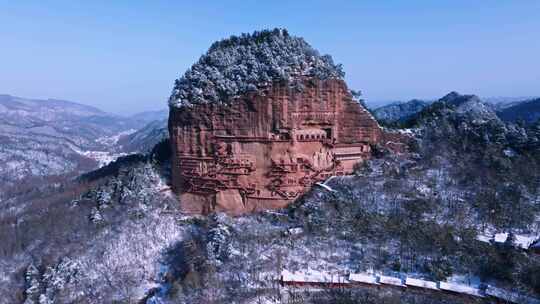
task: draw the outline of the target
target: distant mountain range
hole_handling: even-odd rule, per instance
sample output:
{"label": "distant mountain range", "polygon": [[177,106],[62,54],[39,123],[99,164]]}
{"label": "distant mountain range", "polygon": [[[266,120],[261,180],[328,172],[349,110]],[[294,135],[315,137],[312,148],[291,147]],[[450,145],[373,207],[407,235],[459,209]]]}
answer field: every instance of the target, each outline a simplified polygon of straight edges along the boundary
{"label": "distant mountain range", "polygon": [[[540,98],[519,99],[502,97],[481,99],[478,97],[474,96],[474,100],[481,101],[483,111],[487,111],[487,107],[503,120],[509,122],[513,122],[522,121],[527,124],[535,123],[540,117]],[[420,112],[433,102],[414,99],[406,102],[396,102],[373,109],[372,112],[380,123],[391,126],[397,124],[401,124],[410,119],[416,114]],[[444,97],[449,98],[458,94],[454,92]]]}
{"label": "distant mountain range", "polygon": [[144,152],[142,153],[151,151],[154,146],[161,141],[168,138],[169,136],[167,125],[168,125],[168,119],[162,119],[160,120],[155,120],[151,121],[140,129],[133,133],[124,136],[119,139],[118,144],[121,146],[123,151],[127,151],[134,152],[132,151]]}
{"label": "distant mountain range", "polygon": [[540,97],[538,96],[520,96],[514,97],[496,96],[493,96],[489,97],[481,97],[482,100],[488,103],[498,106],[502,106],[509,105],[521,102],[526,100],[530,100],[535,99]]}
{"label": "distant mountain range", "polygon": [[[127,153],[146,151],[146,147],[152,145],[150,138],[145,138],[138,130],[148,130],[147,124],[156,125],[156,121],[164,121],[168,114],[166,110],[145,112],[127,117],[107,113],[97,108],[69,101],[52,99],[41,100],[24,98],[8,95],[0,95],[0,192],[9,187],[17,185],[17,181],[27,178],[43,179],[52,176],[78,174],[101,166]],[[144,143],[138,143],[139,137]],[[133,132],[136,136],[128,137]],[[125,147],[118,143],[125,142]]]}
{"label": "distant mountain range", "polygon": [[143,121],[148,123],[153,121],[157,121],[164,120],[168,118],[169,113],[168,109],[161,109],[163,110],[149,111],[141,112],[130,116],[130,118],[139,121]]}
{"label": "distant mountain range", "polygon": [[504,121],[516,122],[521,121],[527,124],[531,124],[537,122],[540,118],[540,98],[535,98],[537,99],[528,100],[511,104],[510,106],[503,108],[497,111],[497,115]]}

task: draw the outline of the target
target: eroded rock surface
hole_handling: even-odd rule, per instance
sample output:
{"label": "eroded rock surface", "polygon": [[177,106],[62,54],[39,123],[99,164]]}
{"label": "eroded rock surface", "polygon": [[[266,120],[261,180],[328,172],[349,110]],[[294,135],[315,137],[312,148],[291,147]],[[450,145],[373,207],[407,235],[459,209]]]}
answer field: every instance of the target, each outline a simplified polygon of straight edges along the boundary
{"label": "eroded rock surface", "polygon": [[276,83],[236,98],[226,104],[211,103],[171,108],[169,123],[173,153],[173,189],[179,194],[182,206],[186,212],[203,213],[222,211],[237,214],[264,209],[284,207],[305,192],[310,186],[331,176],[351,174],[356,164],[370,157],[372,145],[378,143],[382,137],[382,131],[369,112],[353,99],[344,81],[340,79],[323,80],[307,78],[302,80],[303,90],[298,90],[286,83]]}

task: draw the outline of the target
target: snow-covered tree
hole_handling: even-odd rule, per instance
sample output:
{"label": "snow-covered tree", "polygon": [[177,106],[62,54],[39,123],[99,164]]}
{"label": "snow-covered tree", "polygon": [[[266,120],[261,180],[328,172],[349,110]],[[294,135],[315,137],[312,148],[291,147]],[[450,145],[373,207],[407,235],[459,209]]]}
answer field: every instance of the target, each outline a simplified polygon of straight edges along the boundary
{"label": "snow-covered tree", "polygon": [[212,216],[212,226],[209,230],[207,236],[207,252],[210,262],[214,264],[218,265],[224,260],[228,257],[231,251],[231,246],[230,242],[231,234],[230,228],[222,221],[226,216],[223,214],[216,214]]}
{"label": "snow-covered tree", "polygon": [[26,289],[25,293],[26,297],[25,304],[30,304],[35,303],[38,299],[42,287],[40,281],[40,273],[37,267],[32,263],[27,267],[25,275]]}
{"label": "snow-covered tree", "polygon": [[104,219],[100,211],[97,207],[93,207],[91,210],[90,216],[90,220],[94,223],[97,224],[102,223]]}
{"label": "snow-covered tree", "polygon": [[341,64],[334,64],[332,57],[328,55],[321,55],[302,38],[289,35],[287,31],[282,29],[275,29],[234,36],[214,43],[207,52],[183,76],[176,80],[169,102],[171,107],[188,106],[194,104],[218,102],[219,103],[226,103],[233,97],[251,91],[255,91],[273,82],[289,82],[292,87],[299,88],[297,84],[302,77],[315,77],[319,79],[343,78],[344,74]]}

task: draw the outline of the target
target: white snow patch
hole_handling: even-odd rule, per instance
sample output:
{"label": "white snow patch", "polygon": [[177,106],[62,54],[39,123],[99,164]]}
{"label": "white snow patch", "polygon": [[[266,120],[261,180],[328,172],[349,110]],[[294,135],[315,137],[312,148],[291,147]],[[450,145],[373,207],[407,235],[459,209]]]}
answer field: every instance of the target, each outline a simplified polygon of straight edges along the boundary
{"label": "white snow patch", "polygon": [[100,168],[109,164],[114,161],[120,157],[125,156],[128,154],[126,153],[112,153],[104,151],[85,151],[81,153],[81,154],[98,162]]}
{"label": "white snow patch", "polygon": [[519,296],[513,293],[503,289],[494,287],[490,285],[488,285],[485,292],[486,294],[487,295],[501,299],[512,302],[516,302],[517,299],[518,301]]}
{"label": "white snow patch", "polygon": [[447,282],[456,283],[458,284],[469,285],[476,287],[479,287],[481,284],[481,280],[479,277],[471,275],[459,274],[453,274],[453,275],[448,278],[447,277]]}
{"label": "white snow patch", "polygon": [[503,153],[508,157],[512,157],[516,156],[516,152],[512,149],[511,148],[507,148],[503,150]]}
{"label": "white snow patch", "polygon": [[298,235],[304,232],[303,228],[299,227],[294,227],[296,228],[290,228],[287,230],[289,235]]}
{"label": "white snow patch", "polygon": [[492,238],[492,237],[486,235],[480,234],[478,235],[477,235],[476,239],[479,241],[487,243],[491,243],[490,242]]}
{"label": "white snow patch", "polygon": [[508,233],[498,233],[494,235],[494,238],[493,238],[495,242],[503,243],[507,240],[508,236]]}
{"label": "white snow patch", "polygon": [[111,146],[116,145],[121,137],[129,135],[137,131],[136,129],[128,129],[130,130],[123,131],[116,134],[112,136],[101,137],[95,140],[96,142],[106,146]]}
{"label": "white snow patch", "polygon": [[323,188],[324,189],[331,192],[337,192],[329,186],[323,183],[317,182],[316,185]]}

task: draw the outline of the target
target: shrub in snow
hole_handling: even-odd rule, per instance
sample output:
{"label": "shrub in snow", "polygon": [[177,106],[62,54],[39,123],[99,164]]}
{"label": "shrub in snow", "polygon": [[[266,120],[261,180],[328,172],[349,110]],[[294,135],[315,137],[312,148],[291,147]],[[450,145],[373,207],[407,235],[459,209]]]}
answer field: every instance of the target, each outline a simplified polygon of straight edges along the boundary
{"label": "shrub in snow", "polygon": [[64,258],[56,267],[48,267],[43,276],[43,280],[47,285],[48,288],[52,288],[58,290],[63,289],[66,284],[75,280],[79,267],[78,263],[68,258]]}
{"label": "shrub in snow", "polygon": [[287,82],[296,89],[301,89],[301,85],[298,80],[302,77],[315,77],[319,79],[338,78],[343,78],[344,73],[340,64],[335,65],[330,55],[321,55],[302,38],[289,35],[286,30],[274,29],[231,37],[214,43],[206,53],[180,78],[176,80],[169,102],[171,107],[188,106],[192,104],[209,103],[227,103],[230,98],[247,92],[254,91],[272,82]]}
{"label": "shrub in snow", "polygon": [[27,304],[35,303],[41,291],[40,276],[40,272],[34,264],[30,264],[27,268],[25,273],[26,289],[25,291],[26,299],[24,303]]}
{"label": "shrub in snow", "polygon": [[211,219],[214,221],[213,226],[207,233],[207,252],[209,259],[211,263],[219,264],[226,259],[227,259],[230,254],[231,250],[231,243],[230,245],[231,234],[230,227],[220,222],[219,216],[215,216]]}
{"label": "shrub in snow", "polygon": [[39,299],[38,303],[41,304],[52,304],[54,303],[54,299],[52,299],[45,294],[41,294],[39,298]]}
{"label": "shrub in snow", "polygon": [[104,208],[110,203],[111,199],[111,193],[107,190],[109,189],[100,189],[97,193],[97,201],[99,206],[103,208]]}
{"label": "shrub in snow", "polygon": [[91,210],[90,215],[90,219],[93,223],[98,224],[103,222],[104,220],[103,215],[102,217],[101,213],[97,207],[93,207]]}
{"label": "shrub in snow", "polygon": [[67,284],[75,281],[79,268],[79,264],[68,258],[64,258],[57,266],[48,266],[42,276],[36,267],[32,264],[28,267],[25,276],[27,282],[26,297],[25,304],[35,303],[44,304],[50,304],[55,303],[55,294],[64,289]]}

